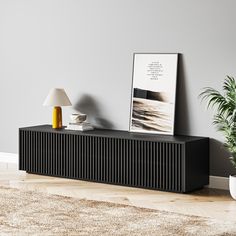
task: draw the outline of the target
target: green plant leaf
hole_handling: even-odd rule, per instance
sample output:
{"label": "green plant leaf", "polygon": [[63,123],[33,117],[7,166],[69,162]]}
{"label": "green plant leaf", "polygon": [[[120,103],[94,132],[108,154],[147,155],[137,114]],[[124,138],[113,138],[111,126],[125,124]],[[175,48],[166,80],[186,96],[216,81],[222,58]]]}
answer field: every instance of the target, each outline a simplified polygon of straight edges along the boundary
{"label": "green plant leaf", "polygon": [[207,103],[207,108],[216,108],[216,113],[213,118],[213,125],[215,125],[218,131],[223,133],[224,137],[225,137],[225,141],[224,145],[232,155],[230,158],[230,161],[236,169],[236,82],[233,77],[227,76],[223,84],[223,94],[216,90],[210,87],[205,87],[199,96],[203,102],[205,99]]}

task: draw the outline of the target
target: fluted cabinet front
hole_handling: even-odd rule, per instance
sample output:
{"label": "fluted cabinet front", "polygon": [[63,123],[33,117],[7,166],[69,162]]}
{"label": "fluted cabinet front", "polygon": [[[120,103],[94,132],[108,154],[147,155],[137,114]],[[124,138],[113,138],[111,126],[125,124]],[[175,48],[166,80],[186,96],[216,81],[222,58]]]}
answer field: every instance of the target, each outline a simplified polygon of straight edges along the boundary
{"label": "fluted cabinet front", "polygon": [[184,192],[187,190],[185,184],[185,174],[186,162],[185,164],[186,149],[185,144],[181,143],[139,140],[133,139],[85,135],[81,134],[48,132],[35,131],[20,129],[20,148],[19,169],[32,173],[93,181],[123,185],[156,189],[178,192]]}

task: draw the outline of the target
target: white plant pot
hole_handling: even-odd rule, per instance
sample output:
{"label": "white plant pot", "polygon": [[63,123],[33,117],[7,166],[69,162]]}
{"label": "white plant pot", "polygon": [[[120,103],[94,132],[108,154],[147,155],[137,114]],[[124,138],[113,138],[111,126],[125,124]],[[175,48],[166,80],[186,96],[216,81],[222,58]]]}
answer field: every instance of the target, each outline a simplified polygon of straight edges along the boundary
{"label": "white plant pot", "polygon": [[232,197],[232,198],[236,200],[236,175],[230,175],[229,179],[229,183],[230,193]]}

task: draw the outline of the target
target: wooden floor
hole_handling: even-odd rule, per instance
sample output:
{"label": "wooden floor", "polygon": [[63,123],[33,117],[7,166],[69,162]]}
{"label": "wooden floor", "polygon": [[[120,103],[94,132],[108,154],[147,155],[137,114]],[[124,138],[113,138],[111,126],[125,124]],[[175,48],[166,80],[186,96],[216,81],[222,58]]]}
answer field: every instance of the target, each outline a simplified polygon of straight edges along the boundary
{"label": "wooden floor", "polygon": [[232,199],[227,191],[217,190],[205,188],[205,189],[188,194],[184,194],[170,193],[158,191],[126,187],[104,184],[89,182],[59,178],[36,175],[28,174],[22,171],[18,171],[17,165],[15,164],[0,163],[0,185],[29,190],[44,192],[51,194],[55,194],[93,200],[106,201],[118,203],[122,203],[135,206],[149,208],[193,215],[203,216],[221,219],[236,221],[236,202]]}

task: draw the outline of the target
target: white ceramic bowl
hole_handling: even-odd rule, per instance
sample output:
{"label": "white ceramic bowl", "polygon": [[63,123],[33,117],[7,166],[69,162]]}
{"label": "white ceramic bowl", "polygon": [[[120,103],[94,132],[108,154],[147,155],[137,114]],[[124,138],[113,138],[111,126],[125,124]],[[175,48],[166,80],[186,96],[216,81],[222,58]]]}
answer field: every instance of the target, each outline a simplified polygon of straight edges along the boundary
{"label": "white ceramic bowl", "polygon": [[76,122],[82,122],[86,120],[87,116],[88,115],[84,114],[80,113],[81,114],[71,114],[70,119],[71,117],[71,121],[75,123]]}

